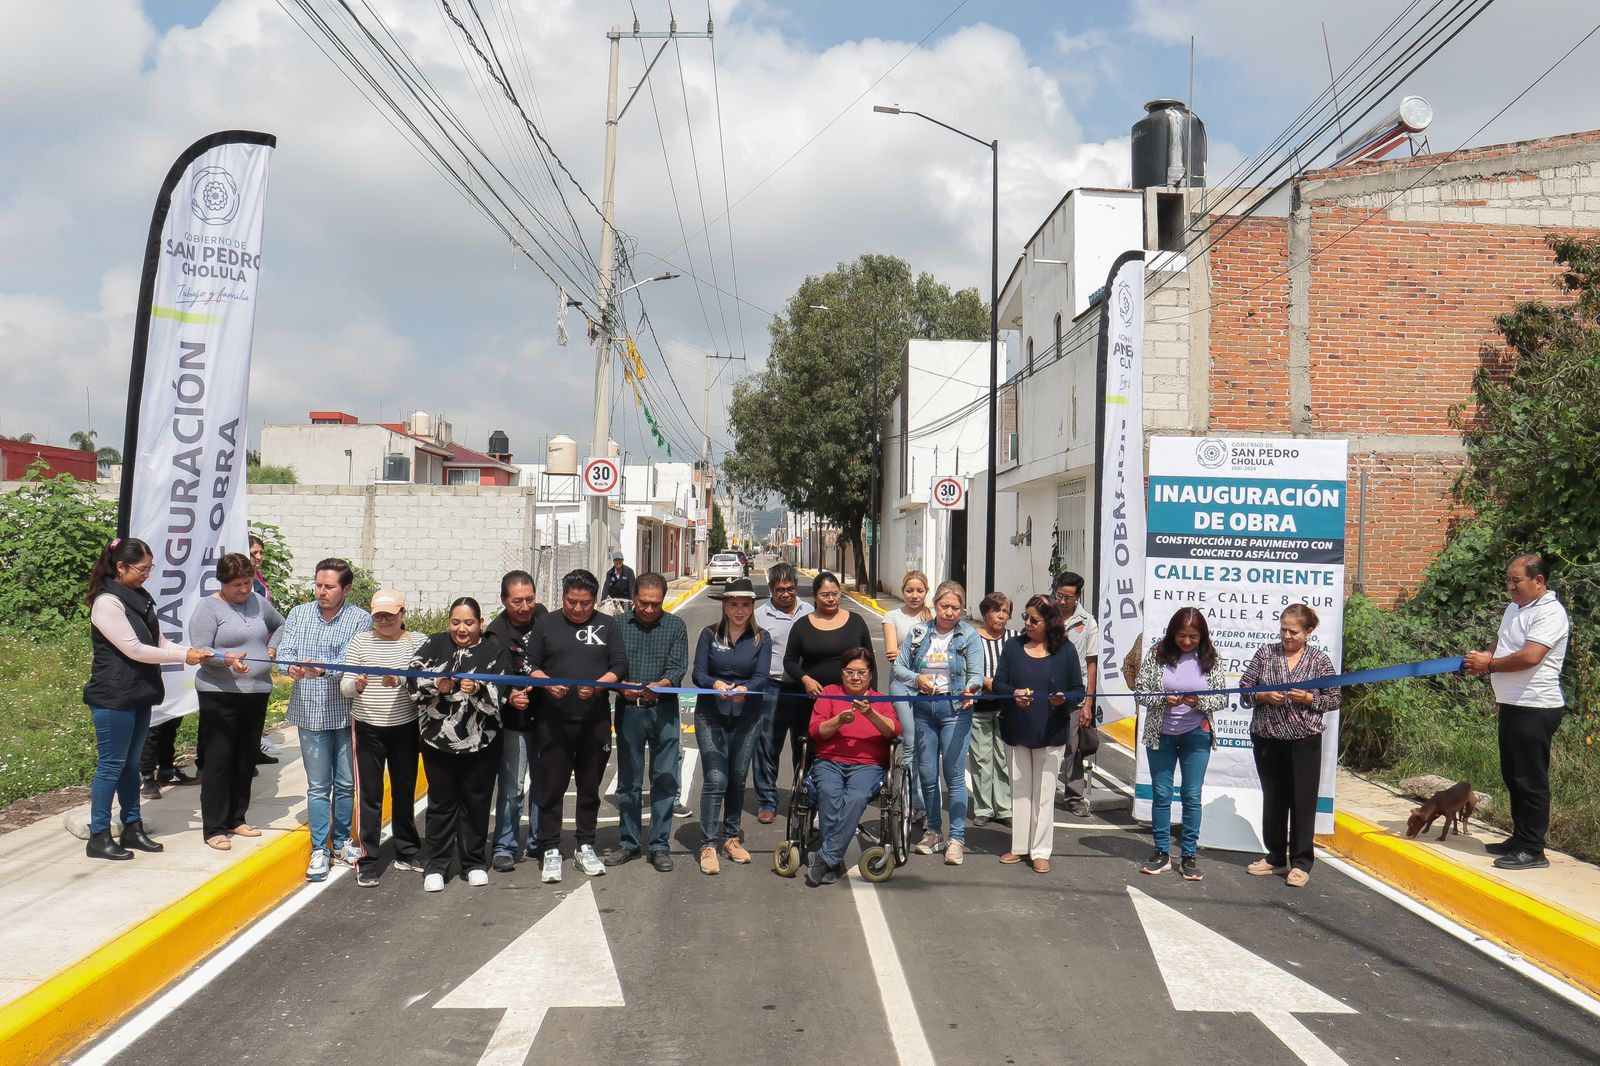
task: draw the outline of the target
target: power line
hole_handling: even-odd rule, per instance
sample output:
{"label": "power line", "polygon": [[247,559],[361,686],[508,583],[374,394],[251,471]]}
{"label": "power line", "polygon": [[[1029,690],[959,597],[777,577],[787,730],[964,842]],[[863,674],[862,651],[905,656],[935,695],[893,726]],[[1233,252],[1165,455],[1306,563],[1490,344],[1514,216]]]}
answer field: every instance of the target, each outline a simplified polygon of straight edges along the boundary
{"label": "power line", "polygon": [[692,115],[687,91],[686,78],[681,59],[681,45],[674,41],[675,58],[679,76],[690,152],[698,202],[702,223],[701,233],[705,235],[707,256],[713,287],[718,293],[717,300],[724,338],[729,351],[732,347],[731,333],[728,329],[725,307],[721,295],[721,288],[715,261],[715,254],[707,222],[703,189],[693,129]]}
{"label": "power line", "polygon": [[726,222],[730,263],[734,289],[735,315],[739,330],[741,356],[748,357],[748,352],[745,340],[742,309],[738,296],[739,289],[737,263],[734,246],[732,211],[726,159],[726,148],[720,100],[720,82],[717,69],[715,42],[714,37],[711,42],[711,53],[715,106],[717,123],[719,156],[721,167],[725,209],[723,215]]}

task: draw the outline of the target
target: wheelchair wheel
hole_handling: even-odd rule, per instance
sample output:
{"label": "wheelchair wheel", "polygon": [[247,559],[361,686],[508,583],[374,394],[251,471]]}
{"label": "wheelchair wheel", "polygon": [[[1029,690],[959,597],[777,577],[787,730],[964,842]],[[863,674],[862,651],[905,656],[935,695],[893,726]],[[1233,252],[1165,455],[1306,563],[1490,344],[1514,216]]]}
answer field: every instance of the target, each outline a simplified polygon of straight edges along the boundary
{"label": "wheelchair wheel", "polygon": [[894,771],[894,802],[891,809],[891,820],[888,845],[897,865],[904,865],[910,858],[913,832],[911,816],[912,801],[910,772],[906,767],[897,765]]}
{"label": "wheelchair wheel", "polygon": [[792,878],[796,876],[802,866],[801,851],[797,845],[788,841],[783,841],[776,848],[774,852],[774,872],[783,877]]}
{"label": "wheelchair wheel", "polygon": [[891,854],[882,846],[873,846],[863,851],[858,863],[858,869],[862,877],[870,883],[883,883],[890,879],[897,864]]}

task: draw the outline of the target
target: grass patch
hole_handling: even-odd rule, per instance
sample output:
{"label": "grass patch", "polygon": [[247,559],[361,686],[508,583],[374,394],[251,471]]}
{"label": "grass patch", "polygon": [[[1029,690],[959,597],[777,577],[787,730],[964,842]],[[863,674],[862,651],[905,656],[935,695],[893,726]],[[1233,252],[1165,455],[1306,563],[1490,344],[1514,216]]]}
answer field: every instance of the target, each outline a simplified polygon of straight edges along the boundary
{"label": "grass patch", "polygon": [[[88,784],[98,761],[94,725],[81,696],[90,661],[89,623],[82,621],[58,625],[48,637],[16,629],[0,629],[0,689],[9,695],[0,705],[0,806],[66,786]],[[286,709],[290,682],[276,678],[267,716],[268,726],[282,722]],[[197,715],[187,715],[180,726],[177,743],[180,752],[193,752],[197,735]]]}

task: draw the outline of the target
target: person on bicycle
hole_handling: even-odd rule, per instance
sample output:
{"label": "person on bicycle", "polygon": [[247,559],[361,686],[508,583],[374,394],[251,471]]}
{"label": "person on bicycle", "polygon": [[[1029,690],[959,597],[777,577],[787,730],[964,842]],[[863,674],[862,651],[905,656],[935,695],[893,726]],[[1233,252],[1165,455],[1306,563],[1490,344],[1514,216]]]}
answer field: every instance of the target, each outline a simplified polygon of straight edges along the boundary
{"label": "person on bicycle", "polygon": [[626,565],[622,551],[611,552],[612,566],[606,573],[601,593],[601,600],[618,600],[631,602],[634,597],[636,586],[636,575],[634,570]]}

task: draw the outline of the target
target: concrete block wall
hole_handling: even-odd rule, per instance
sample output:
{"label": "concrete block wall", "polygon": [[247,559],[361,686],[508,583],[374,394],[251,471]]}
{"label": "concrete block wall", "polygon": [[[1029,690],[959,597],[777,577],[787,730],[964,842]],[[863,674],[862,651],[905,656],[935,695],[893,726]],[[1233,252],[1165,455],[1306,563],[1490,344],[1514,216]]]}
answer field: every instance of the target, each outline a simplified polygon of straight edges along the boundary
{"label": "concrete block wall", "polygon": [[1144,388],[1146,429],[1151,432],[1162,433],[1188,432],[1195,427],[1192,397],[1190,278],[1188,272],[1159,272],[1147,281],[1146,320],[1144,336]]}
{"label": "concrete block wall", "polygon": [[248,499],[249,519],[278,526],[292,552],[295,580],[310,582],[317,561],[337,555],[371,571],[380,584],[404,591],[413,610],[441,610],[457,596],[472,595],[489,611],[498,602],[499,577],[509,569],[532,569],[535,489],[531,486],[505,487],[378,484],[370,485],[250,485]]}

